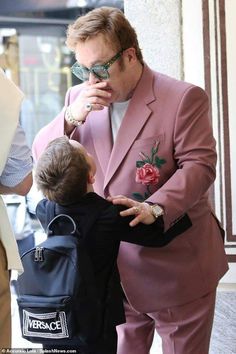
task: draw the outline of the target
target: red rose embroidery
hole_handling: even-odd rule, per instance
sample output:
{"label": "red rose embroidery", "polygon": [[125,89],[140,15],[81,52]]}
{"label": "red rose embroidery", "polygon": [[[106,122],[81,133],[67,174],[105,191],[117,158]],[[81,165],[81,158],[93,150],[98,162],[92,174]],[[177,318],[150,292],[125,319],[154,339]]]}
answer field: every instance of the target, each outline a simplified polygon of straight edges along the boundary
{"label": "red rose embroidery", "polygon": [[139,183],[146,185],[155,185],[158,183],[160,175],[159,169],[151,164],[149,163],[147,163],[142,166],[144,167],[137,168],[136,172],[136,176],[135,180],[138,184]]}
{"label": "red rose embroidery", "polygon": [[137,168],[136,172],[135,181],[142,184],[146,186],[146,190],[143,195],[136,192],[132,193],[134,199],[139,201],[143,201],[149,197],[152,193],[150,186],[158,184],[160,176],[160,169],[163,164],[166,163],[165,159],[161,158],[157,155],[158,150],[159,142],[156,141],[153,147],[152,146],[150,157],[142,152],[139,153],[142,160],[136,161],[136,168]]}

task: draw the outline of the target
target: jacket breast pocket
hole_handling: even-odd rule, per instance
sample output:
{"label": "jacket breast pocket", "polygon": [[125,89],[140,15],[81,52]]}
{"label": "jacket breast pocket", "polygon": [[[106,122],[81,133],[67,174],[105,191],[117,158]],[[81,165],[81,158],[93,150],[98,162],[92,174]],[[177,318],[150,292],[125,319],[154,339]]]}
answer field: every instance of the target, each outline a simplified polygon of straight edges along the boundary
{"label": "jacket breast pocket", "polygon": [[132,147],[132,149],[139,149],[151,147],[156,145],[157,144],[159,145],[164,142],[164,133],[156,136],[146,137],[148,138],[137,139],[134,143]]}

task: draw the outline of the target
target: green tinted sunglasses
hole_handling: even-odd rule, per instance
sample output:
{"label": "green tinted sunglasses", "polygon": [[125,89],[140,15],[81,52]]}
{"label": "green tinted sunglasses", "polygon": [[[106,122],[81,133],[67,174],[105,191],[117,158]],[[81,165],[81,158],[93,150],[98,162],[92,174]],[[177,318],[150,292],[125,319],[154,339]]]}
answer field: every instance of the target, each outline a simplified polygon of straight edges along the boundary
{"label": "green tinted sunglasses", "polygon": [[102,65],[95,65],[93,66],[89,69],[85,67],[78,64],[77,62],[71,67],[72,73],[82,81],[87,81],[89,78],[90,73],[91,73],[100,80],[105,80],[109,78],[109,74],[108,70],[113,63],[120,58],[124,50],[121,50],[109,60],[109,61]]}

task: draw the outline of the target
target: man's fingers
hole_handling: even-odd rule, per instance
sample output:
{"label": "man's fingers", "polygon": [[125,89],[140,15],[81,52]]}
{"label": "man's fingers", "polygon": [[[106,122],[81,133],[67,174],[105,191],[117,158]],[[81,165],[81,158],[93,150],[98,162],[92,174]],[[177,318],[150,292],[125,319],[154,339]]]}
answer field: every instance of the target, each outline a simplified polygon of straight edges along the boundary
{"label": "man's fingers", "polygon": [[137,215],[129,224],[132,228],[133,227],[140,223],[141,221],[142,223],[143,217],[141,215]]}
{"label": "man's fingers", "polygon": [[128,209],[121,211],[120,214],[121,216],[136,215],[140,214],[142,211],[140,207],[136,206],[133,206]]}
{"label": "man's fingers", "polygon": [[108,200],[112,202],[114,203],[112,204],[120,204],[119,201],[120,201],[122,205],[126,205],[124,201],[127,199],[125,196],[121,195],[116,195],[118,196],[108,196],[107,199]]}

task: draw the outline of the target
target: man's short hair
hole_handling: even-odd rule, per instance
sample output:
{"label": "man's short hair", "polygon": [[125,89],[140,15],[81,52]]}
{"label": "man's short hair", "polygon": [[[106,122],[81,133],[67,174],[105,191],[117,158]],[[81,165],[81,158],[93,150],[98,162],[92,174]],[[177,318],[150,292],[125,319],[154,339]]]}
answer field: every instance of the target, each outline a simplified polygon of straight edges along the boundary
{"label": "man's short hair", "polygon": [[66,43],[69,49],[75,52],[78,42],[85,42],[87,39],[95,37],[99,34],[103,34],[111,47],[116,51],[124,50],[130,48],[135,48],[138,60],[143,64],[143,59],[141,50],[138,41],[136,32],[121,10],[117,8],[109,7],[104,6],[93,10],[78,18],[75,22],[68,26]]}

